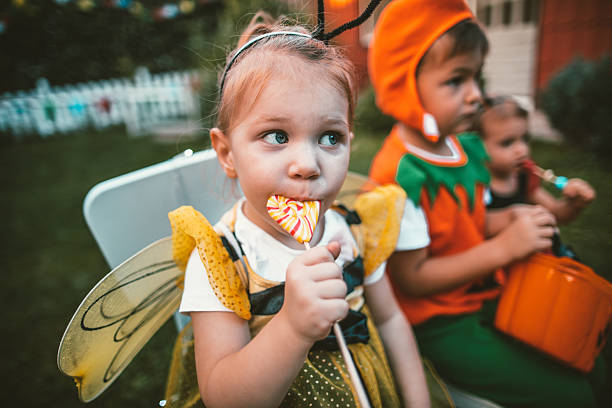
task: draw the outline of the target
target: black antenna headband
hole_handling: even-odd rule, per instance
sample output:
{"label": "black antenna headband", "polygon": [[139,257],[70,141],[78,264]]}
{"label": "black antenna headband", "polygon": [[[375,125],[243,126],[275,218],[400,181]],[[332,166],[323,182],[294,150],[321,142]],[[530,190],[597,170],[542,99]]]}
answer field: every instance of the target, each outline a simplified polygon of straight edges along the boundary
{"label": "black antenna headband", "polygon": [[224,70],[220,83],[219,90],[219,94],[222,95],[223,89],[227,74],[233,65],[240,54],[261,40],[269,37],[276,36],[284,35],[291,36],[297,36],[309,38],[314,38],[309,34],[299,32],[289,31],[278,31],[276,32],[271,32],[260,35],[250,40],[246,43],[239,49],[236,52],[231,59],[227,64]]}
{"label": "black antenna headband", "polygon": [[355,19],[342,25],[328,33],[324,33],[324,26],[325,22],[324,13],[324,0],[318,0],[317,27],[312,35],[293,31],[280,31],[267,33],[257,36],[246,43],[235,52],[233,56],[227,64],[222,75],[219,87],[219,97],[223,96],[222,95],[227,75],[230,69],[234,64],[240,54],[261,40],[274,36],[296,36],[314,39],[324,42],[326,44],[333,38],[346,31],[360,25],[369,18],[381,0],[371,0],[362,14]]}
{"label": "black antenna headband", "polygon": [[342,25],[328,33],[324,33],[325,18],[324,17],[324,0],[318,0],[317,28],[313,34],[313,38],[320,40],[326,43],[331,39],[348,30],[357,27],[367,20],[372,14],[381,1],[382,0],[371,0],[365,10],[357,18]]}

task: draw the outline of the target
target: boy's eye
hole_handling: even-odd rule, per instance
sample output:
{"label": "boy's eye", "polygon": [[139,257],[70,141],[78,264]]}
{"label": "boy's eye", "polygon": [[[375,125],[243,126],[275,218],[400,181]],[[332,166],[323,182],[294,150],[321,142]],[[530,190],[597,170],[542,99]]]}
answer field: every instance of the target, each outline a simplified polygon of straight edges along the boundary
{"label": "boy's eye", "polygon": [[263,138],[264,141],[271,144],[283,144],[288,143],[288,138],[287,134],[281,131],[272,131],[270,132],[265,134]]}
{"label": "boy's eye", "polygon": [[514,139],[510,138],[508,138],[501,141],[500,144],[503,147],[508,147],[512,145],[514,141]]}
{"label": "boy's eye", "polygon": [[334,133],[326,133],[320,137],[319,142],[320,144],[330,146],[336,145],[339,142],[340,136]]}
{"label": "boy's eye", "polygon": [[463,79],[461,78],[463,77],[456,77],[449,79],[447,82],[448,85],[456,87],[460,85]]}

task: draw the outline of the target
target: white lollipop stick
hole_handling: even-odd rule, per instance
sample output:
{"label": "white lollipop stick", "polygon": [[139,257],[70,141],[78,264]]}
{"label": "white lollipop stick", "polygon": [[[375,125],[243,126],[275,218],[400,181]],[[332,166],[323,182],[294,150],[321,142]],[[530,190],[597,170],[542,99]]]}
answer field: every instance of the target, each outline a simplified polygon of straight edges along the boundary
{"label": "white lollipop stick", "polygon": [[[304,244],[306,250],[310,249],[309,241],[311,240],[318,218],[320,207],[320,201],[301,202],[281,196],[272,196],[268,201],[267,206],[269,215],[284,229],[292,235],[299,242]],[[352,384],[356,391],[360,406],[363,408],[371,408],[367,394],[347,345],[339,324],[336,321],[333,325],[333,330],[341,353],[347,367]]]}
{"label": "white lollipop stick", "polygon": [[567,177],[561,176],[556,176],[553,171],[554,170],[548,169],[543,169],[537,166],[534,166],[534,172],[537,176],[546,181],[554,185],[560,190],[563,190],[568,181]]}

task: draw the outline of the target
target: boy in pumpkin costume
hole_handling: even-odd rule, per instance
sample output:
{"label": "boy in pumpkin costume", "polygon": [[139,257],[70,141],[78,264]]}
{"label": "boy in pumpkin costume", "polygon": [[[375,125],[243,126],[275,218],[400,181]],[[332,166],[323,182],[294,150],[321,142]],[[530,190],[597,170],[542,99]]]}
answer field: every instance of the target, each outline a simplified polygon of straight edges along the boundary
{"label": "boy in pumpkin costume", "polygon": [[560,365],[496,332],[492,324],[500,288],[504,281],[503,267],[536,251],[550,248],[555,218],[539,205],[487,216],[484,195],[490,178],[485,165],[487,156],[478,135],[466,133],[456,136],[471,127],[481,102],[478,79],[488,48],[487,38],[463,0],[395,0],[386,7],[378,20],[369,52],[369,71],[379,109],[398,120],[372,163],[369,177],[380,184],[395,182],[400,185],[418,209],[422,209],[427,229],[422,229],[427,246],[412,250],[395,252],[389,260],[388,269],[400,305],[414,328],[422,354],[431,360],[446,380],[468,391],[506,406],[596,406],[595,397],[587,377]]}

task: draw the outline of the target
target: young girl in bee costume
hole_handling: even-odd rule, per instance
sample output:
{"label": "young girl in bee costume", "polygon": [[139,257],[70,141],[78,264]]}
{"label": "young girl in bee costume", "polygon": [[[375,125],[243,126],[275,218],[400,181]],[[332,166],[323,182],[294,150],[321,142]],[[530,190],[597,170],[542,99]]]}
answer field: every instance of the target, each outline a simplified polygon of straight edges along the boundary
{"label": "young girl in bee costume", "polygon": [[[299,27],[281,27],[270,21],[258,22],[256,17],[243,35],[221,78],[218,125],[210,131],[213,148],[226,175],[239,181],[244,197],[213,227],[192,207],[182,207],[169,214],[173,231],[173,250],[175,262],[186,271],[180,312],[190,314],[192,323],[184,329],[176,346],[167,395],[168,404],[189,406],[201,398],[206,406],[359,407],[346,365],[329,329],[339,321],[372,407],[431,406],[421,360],[409,325],[395,301],[385,273],[385,260],[396,248],[412,248],[410,231],[401,231],[399,220],[406,216],[404,192],[396,186],[380,188],[356,199],[356,213],[332,205],[347,175],[352,134],[351,123],[355,97],[351,66],[336,50]],[[321,202],[321,213],[308,251],[267,214],[267,199],[276,194],[302,201],[315,200]],[[434,404],[447,402],[442,388],[432,386]]]}

